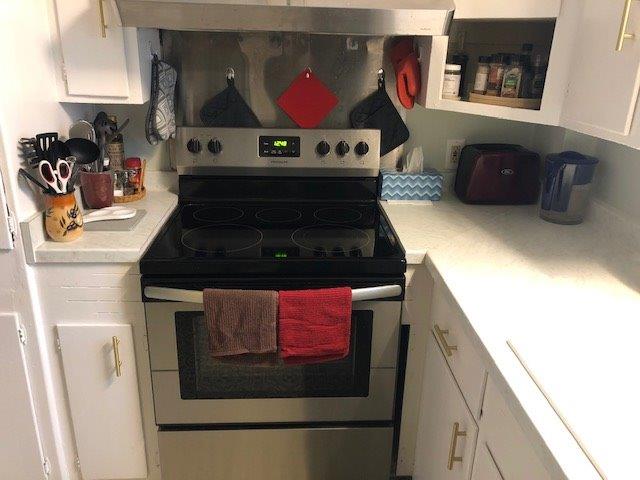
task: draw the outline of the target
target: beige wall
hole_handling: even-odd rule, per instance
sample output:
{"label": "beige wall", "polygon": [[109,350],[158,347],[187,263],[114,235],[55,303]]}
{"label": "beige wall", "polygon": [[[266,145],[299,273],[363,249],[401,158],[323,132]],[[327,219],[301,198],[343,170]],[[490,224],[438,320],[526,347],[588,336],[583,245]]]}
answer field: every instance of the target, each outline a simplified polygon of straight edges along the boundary
{"label": "beige wall", "polygon": [[619,210],[636,221],[640,222],[640,151],[629,147],[560,128],[537,126],[534,136],[534,148],[544,154],[566,150],[574,150],[587,155],[593,155],[600,160],[594,179],[593,193],[594,197]]}
{"label": "beige wall", "polygon": [[528,147],[532,146],[535,130],[535,126],[531,124],[495,119],[486,117],[434,110],[428,110],[418,106],[407,112],[407,123],[411,136],[405,147],[405,152],[410,152],[414,146],[423,146],[425,165],[444,171],[447,139],[466,139],[466,144],[477,143],[507,143],[518,144]]}

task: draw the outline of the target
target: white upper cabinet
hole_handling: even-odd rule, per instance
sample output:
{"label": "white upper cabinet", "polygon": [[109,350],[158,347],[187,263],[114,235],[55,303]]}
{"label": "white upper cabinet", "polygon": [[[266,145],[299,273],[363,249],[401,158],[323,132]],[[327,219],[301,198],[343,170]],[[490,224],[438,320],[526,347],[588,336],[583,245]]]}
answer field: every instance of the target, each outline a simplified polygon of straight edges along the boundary
{"label": "white upper cabinet", "polygon": [[159,50],[159,39],[157,30],[122,28],[116,5],[108,0],[54,0],[54,19],[51,23],[57,63],[56,72],[58,83],[58,100],[64,102],[95,103],[127,103],[142,104],[148,100],[150,91],[151,54]]}
{"label": "white upper cabinet", "polygon": [[531,1],[525,0],[485,0],[481,1],[475,0],[455,0],[455,19],[517,19],[553,18],[557,17],[560,10],[560,0],[535,0]]}
{"label": "white upper cabinet", "polygon": [[[563,111],[562,125],[577,131],[604,138],[615,140],[618,135],[629,135],[635,110],[640,78],[640,2],[632,0],[613,0],[604,2],[600,0],[583,0],[571,64],[571,77]],[[635,38],[624,38],[625,33],[635,34]]]}
{"label": "white upper cabinet", "polygon": [[[572,20],[559,0],[524,1],[491,0],[484,2],[469,0],[457,1],[449,36],[422,37],[418,41],[422,72],[422,88],[417,102],[429,108],[535,123],[558,125],[566,88],[569,67],[567,63],[573,43],[572,34],[564,34]],[[498,53],[521,55],[523,44],[533,44],[532,61],[538,56],[543,64],[547,65],[546,80],[541,98],[517,102],[497,96],[483,95],[478,98],[471,98],[479,57]],[[464,54],[468,59],[460,91],[462,100],[447,98],[443,95],[445,63],[461,63],[453,56],[458,54]]]}

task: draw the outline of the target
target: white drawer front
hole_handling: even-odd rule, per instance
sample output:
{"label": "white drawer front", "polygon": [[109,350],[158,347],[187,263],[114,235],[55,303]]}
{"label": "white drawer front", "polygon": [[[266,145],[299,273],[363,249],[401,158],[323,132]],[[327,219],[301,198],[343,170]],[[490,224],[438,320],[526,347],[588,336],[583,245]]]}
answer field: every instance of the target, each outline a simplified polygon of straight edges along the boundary
{"label": "white drawer front", "polygon": [[479,419],[482,403],[483,394],[486,381],[486,371],[483,363],[474,346],[464,330],[463,324],[465,320],[462,313],[449,296],[442,286],[437,286],[434,292],[432,306],[432,329],[467,403],[470,410],[476,419]]}

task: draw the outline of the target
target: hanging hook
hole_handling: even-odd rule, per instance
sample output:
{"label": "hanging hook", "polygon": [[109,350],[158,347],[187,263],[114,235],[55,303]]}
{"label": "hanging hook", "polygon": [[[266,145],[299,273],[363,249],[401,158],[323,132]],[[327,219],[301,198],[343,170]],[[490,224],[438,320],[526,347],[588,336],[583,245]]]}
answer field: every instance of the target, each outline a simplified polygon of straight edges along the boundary
{"label": "hanging hook", "polygon": [[308,79],[310,78],[312,71],[313,70],[309,67],[306,67],[305,72],[305,78]]}
{"label": "hanging hook", "polygon": [[227,83],[230,85],[234,84],[235,78],[235,72],[233,68],[232,67],[228,67],[226,71],[226,75]]}
{"label": "hanging hook", "polygon": [[384,89],[385,87],[385,74],[384,69],[380,68],[377,73],[378,81],[378,88],[380,89]]}

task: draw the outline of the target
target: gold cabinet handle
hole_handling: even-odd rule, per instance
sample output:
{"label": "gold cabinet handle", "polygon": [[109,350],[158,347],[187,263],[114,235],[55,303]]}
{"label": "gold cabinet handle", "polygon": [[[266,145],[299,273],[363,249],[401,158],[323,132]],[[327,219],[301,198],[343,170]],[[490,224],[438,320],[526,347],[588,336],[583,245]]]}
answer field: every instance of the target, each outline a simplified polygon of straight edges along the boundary
{"label": "gold cabinet handle", "polygon": [[455,453],[457,449],[457,443],[458,437],[466,437],[467,433],[466,431],[460,431],[459,428],[460,427],[458,422],[454,422],[452,436],[450,446],[447,466],[448,470],[452,470],[455,462],[462,462],[463,460],[462,456],[456,456]]}
{"label": "gold cabinet handle", "polygon": [[433,326],[439,340],[444,349],[447,356],[450,357],[453,355],[453,351],[457,351],[458,347],[455,345],[449,345],[446,340],[445,336],[449,334],[449,329],[441,329],[437,324]]}
{"label": "gold cabinet handle", "polygon": [[107,25],[105,19],[104,6],[103,4],[104,0],[98,0],[99,5],[100,21],[101,34],[102,38],[106,38],[106,33]]}
{"label": "gold cabinet handle", "polygon": [[623,47],[624,41],[628,39],[635,39],[635,34],[631,33],[627,33],[627,27],[630,13],[631,5],[633,0],[625,0],[625,3],[620,25],[619,33],[617,38],[616,51],[621,51]]}
{"label": "gold cabinet handle", "polygon": [[119,347],[120,341],[117,336],[113,336],[112,339],[113,350],[116,375],[118,377],[122,377],[122,363],[120,359]]}

